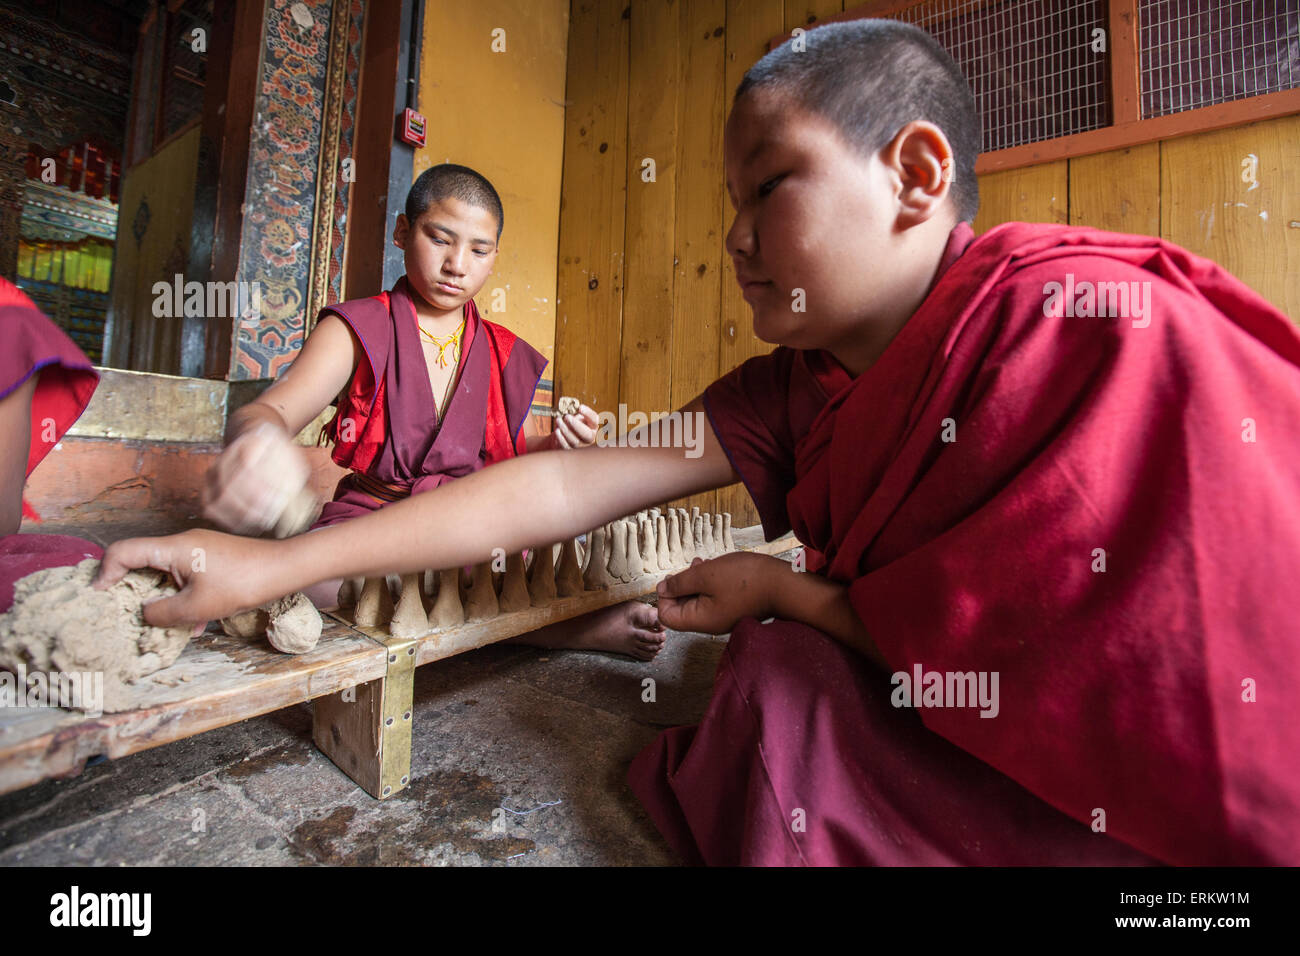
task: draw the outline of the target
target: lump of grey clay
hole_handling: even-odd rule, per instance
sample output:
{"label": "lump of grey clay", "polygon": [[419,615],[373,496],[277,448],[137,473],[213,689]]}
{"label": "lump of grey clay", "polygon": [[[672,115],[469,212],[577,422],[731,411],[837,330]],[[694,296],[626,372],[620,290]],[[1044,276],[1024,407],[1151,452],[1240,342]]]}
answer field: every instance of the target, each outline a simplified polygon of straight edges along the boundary
{"label": "lump of grey clay", "polygon": [[323,622],[319,612],[308,597],[300,591],[279,599],[266,606],[266,613],[269,618],[265,633],[272,646],[283,653],[298,654],[309,652],[317,645],[322,632]]}
{"label": "lump of grey clay", "polygon": [[0,667],[16,672],[22,667],[29,673],[103,674],[102,710],[109,713],[133,708],[129,685],[174,663],[190,639],[191,627],[159,628],[144,623],[142,609],[146,602],[177,593],[168,576],[156,571],[132,571],[110,589],[96,590],[90,586],[100,562],[90,557],[76,565],[44,569],[21,578],[15,583],[13,603],[8,611],[0,615]]}
{"label": "lump of grey clay", "polygon": [[558,415],[575,415],[579,413],[581,402],[575,397],[565,396],[558,399],[557,409]]}

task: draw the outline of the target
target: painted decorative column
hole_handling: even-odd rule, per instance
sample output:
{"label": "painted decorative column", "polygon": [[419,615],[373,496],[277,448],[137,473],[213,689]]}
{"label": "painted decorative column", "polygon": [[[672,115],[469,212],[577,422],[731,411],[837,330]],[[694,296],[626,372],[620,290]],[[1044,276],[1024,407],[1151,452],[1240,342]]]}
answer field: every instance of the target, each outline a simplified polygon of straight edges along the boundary
{"label": "painted decorative column", "polygon": [[236,322],[228,379],[274,378],[294,359],[316,310],[342,296],[341,269],[350,180],[342,161],[351,154],[364,16],[364,0],[267,0],[260,77],[251,136],[237,278],[260,285],[261,317]]}

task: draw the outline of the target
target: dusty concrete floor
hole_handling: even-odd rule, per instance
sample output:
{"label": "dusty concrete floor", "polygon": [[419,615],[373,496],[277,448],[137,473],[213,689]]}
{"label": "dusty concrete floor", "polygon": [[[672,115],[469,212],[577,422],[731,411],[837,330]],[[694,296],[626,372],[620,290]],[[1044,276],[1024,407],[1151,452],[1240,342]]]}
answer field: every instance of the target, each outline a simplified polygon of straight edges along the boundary
{"label": "dusty concrete floor", "polygon": [[[350,865],[670,865],[678,862],[628,789],[624,778],[631,758],[663,728],[697,721],[704,711],[725,639],[671,632],[666,649],[649,665],[607,655],[497,645],[417,669],[411,787],[383,803],[368,796],[311,744],[310,706],[300,705],[118,760],[91,765],[78,777],[45,783],[0,797],[0,865]],[[642,679],[656,680],[656,703],[642,702]]]}

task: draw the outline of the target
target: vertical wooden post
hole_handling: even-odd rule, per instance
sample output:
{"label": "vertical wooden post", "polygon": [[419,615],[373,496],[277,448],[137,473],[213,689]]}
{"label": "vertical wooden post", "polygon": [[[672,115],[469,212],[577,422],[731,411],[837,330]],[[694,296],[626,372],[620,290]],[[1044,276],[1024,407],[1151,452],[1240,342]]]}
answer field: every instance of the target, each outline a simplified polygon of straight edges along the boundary
{"label": "vertical wooden post", "polygon": [[1111,125],[1116,126],[1138,122],[1141,118],[1141,95],[1139,33],[1137,0],[1108,0],[1108,41],[1112,114]]}
{"label": "vertical wooden post", "polygon": [[372,796],[384,800],[409,785],[413,714],[413,682],[416,656],[416,640],[387,637],[381,641],[388,647],[387,673],[385,677],[313,701],[313,741],[334,763]]}

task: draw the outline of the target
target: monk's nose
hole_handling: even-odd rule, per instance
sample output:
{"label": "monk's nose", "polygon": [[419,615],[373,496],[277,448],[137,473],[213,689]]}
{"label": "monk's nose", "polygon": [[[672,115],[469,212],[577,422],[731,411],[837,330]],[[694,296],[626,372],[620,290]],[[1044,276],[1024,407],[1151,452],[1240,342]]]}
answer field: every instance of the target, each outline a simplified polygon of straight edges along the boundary
{"label": "monk's nose", "polygon": [[740,259],[752,257],[757,250],[757,242],[750,220],[741,212],[736,215],[728,232],[725,244],[727,251],[738,264]]}

